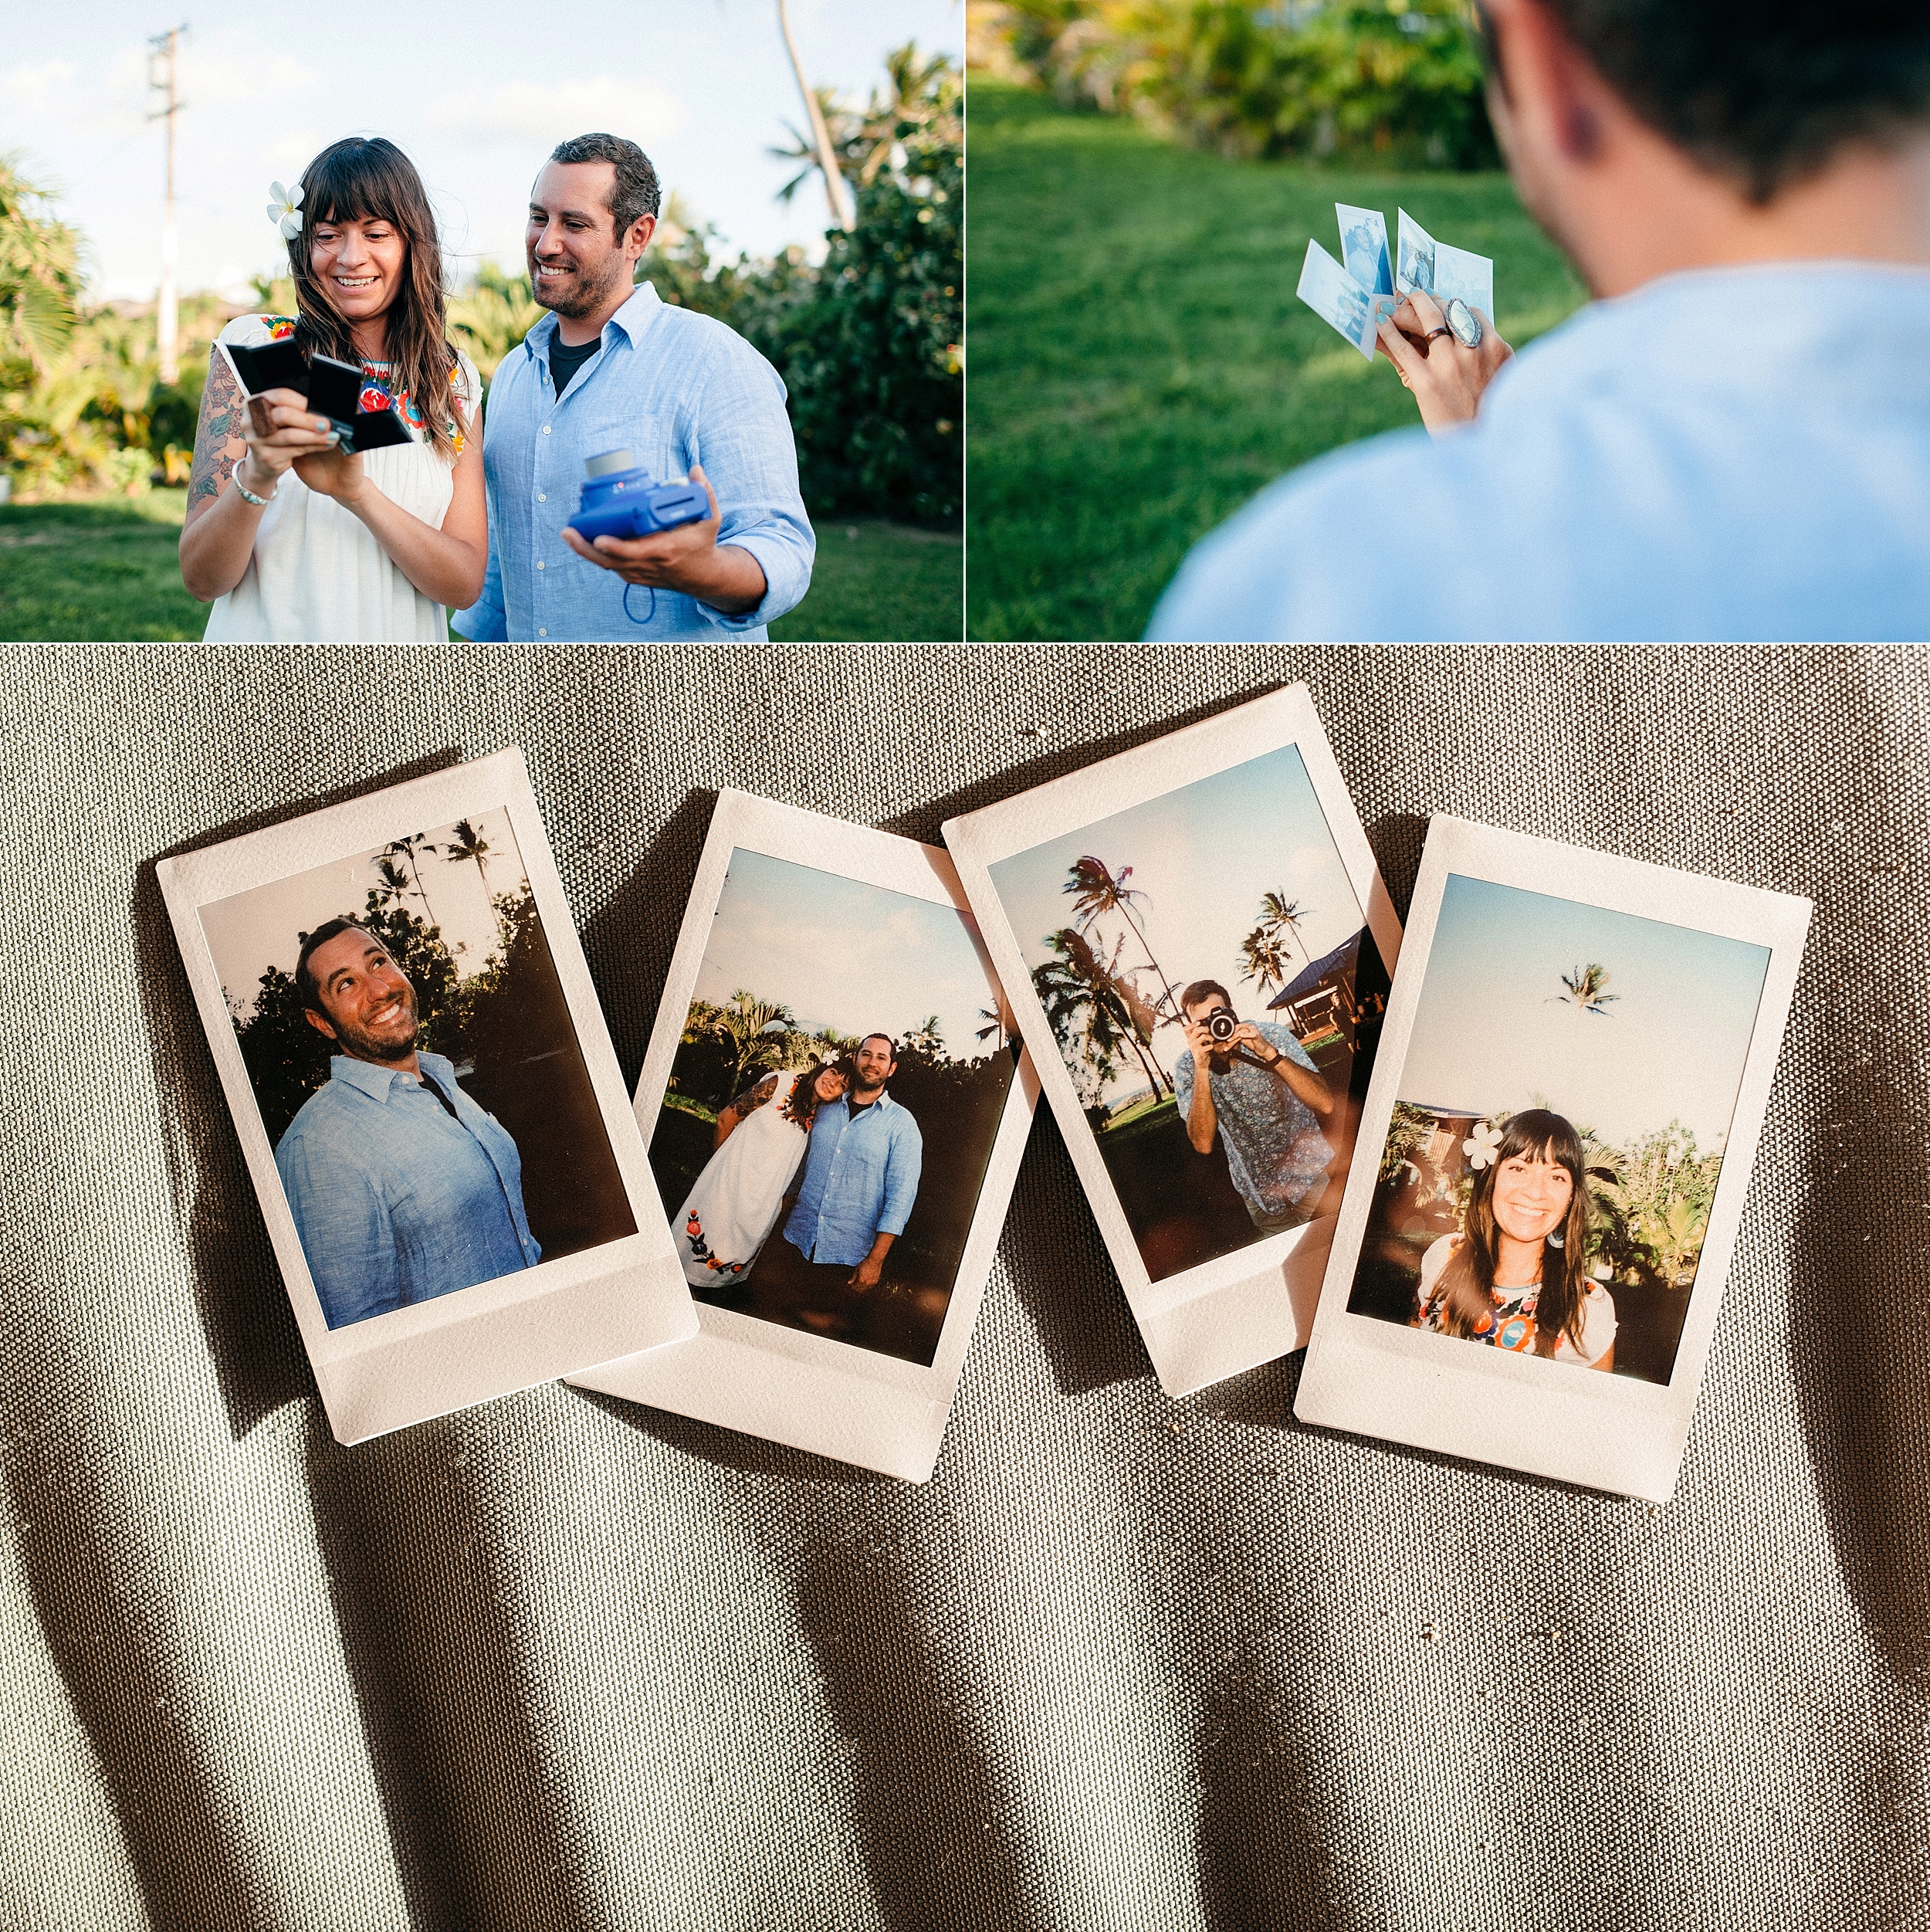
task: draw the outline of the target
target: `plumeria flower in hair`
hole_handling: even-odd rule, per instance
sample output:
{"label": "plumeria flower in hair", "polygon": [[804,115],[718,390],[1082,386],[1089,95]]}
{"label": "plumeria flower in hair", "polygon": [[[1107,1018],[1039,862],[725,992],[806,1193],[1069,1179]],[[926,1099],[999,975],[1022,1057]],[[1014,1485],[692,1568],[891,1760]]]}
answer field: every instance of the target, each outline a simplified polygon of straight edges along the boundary
{"label": "plumeria flower in hair", "polygon": [[1503,1137],[1501,1129],[1492,1123],[1484,1122],[1475,1128],[1471,1137],[1463,1141],[1462,1151],[1472,1169],[1479,1170],[1492,1164],[1497,1158],[1498,1148]]}
{"label": "plumeria flower in hair", "polygon": [[286,189],[278,181],[271,182],[271,195],[274,198],[266,211],[284,239],[293,239],[300,232],[303,218],[299,211],[305,192],[300,181],[291,189]]}

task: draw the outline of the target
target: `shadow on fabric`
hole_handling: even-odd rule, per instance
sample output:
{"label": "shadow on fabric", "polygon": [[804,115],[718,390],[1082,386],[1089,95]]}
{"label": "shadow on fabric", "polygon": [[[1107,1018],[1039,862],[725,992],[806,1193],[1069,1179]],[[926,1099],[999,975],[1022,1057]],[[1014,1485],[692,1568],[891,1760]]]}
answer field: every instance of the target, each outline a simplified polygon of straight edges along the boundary
{"label": "shadow on fabric", "polygon": [[516,1622],[514,1579],[502,1574],[504,1526],[489,1507],[459,1423],[439,1419],[346,1449],[333,1440],[317,1404],[311,1408],[306,1468],[343,1650],[413,1926],[456,1932],[498,1927],[514,1932],[592,1924],[594,1914],[567,1853],[580,1841],[545,1771],[542,1743],[521,1687],[530,1681],[531,1647]]}
{"label": "shadow on fabric", "polygon": [[286,1403],[314,1393],[314,1383],[196,1006],[156,873],[158,860],[222,842],[390,786],[450,768],[462,761],[459,751],[446,748],[339,788],[239,817],[142,862],[137,870],[130,908],[138,985],[163,1132],[175,1224],[193,1269],[198,1311],[233,1438],[238,1441]]}
{"label": "shadow on fabric", "polygon": [[1930,1283],[1930,1238],[1923,1205],[1930,1199],[1930,1107],[1922,1087],[1898,1074],[1908,1063],[1901,1056],[1860,1069],[1844,1066],[1827,1074],[1808,1198],[1793,1244],[1789,1345],[1806,1437],[1843,1582],[1892,1671],[1914,1691],[1930,1687],[1930,1441],[1922,1422],[1930,1401],[1930,1361],[1924,1351],[1925,1283]]}
{"label": "shadow on fabric", "polygon": [[1015,1808],[998,1786],[967,1716],[972,1698],[946,1664],[909,1578],[894,1564],[835,1547],[809,1552],[796,1588],[800,1616],[822,1674],[832,1717],[855,1749],[857,1818],[867,1869],[884,1922],[892,1932],[979,1932],[984,1927],[1021,1928],[1031,1922],[1017,1856],[1003,1822]]}
{"label": "shadow on fabric", "polygon": [[1341,1932],[1356,1922],[1338,1884],[1317,1820],[1321,1764],[1314,1741],[1295,1732],[1272,1675],[1250,1660],[1238,1659],[1213,1681],[1204,1693],[1195,1744],[1202,1786],[1195,1837],[1204,1917],[1212,1932],[1248,1932],[1261,1927],[1282,1932]]}
{"label": "shadow on fabric", "polygon": [[624,1424],[675,1450],[735,1473],[777,1479],[896,1491],[904,1487],[902,1480],[784,1445],[597,1390],[574,1388],[571,1393]]}

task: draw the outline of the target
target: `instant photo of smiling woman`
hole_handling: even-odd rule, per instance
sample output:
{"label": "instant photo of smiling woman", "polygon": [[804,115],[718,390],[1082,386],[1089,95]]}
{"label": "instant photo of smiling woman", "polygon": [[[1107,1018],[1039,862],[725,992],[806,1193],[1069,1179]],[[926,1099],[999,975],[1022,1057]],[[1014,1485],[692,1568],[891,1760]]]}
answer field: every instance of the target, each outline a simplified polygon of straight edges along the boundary
{"label": "instant photo of smiling woman", "polygon": [[1613,1368],[1616,1318],[1612,1296],[1586,1272],[1589,1212],[1582,1142],[1570,1121],[1550,1110],[1532,1108],[1512,1117],[1503,1130],[1484,1123],[1469,1136],[1464,1151],[1475,1176],[1461,1232],[1442,1235],[1423,1256],[1412,1325],[1504,1348],[1608,1371]]}
{"label": "instant photo of smiling woman", "polygon": [[446,341],[442,259],[433,212],[414,164],[387,140],[350,137],[326,147],[269,211],[286,239],[297,315],[244,314],[223,327],[220,343],[250,349],[291,341],[308,359],[318,354],[361,368],[363,410],[397,409],[412,440],[361,452],[341,449],[300,392],[280,387],[245,398],[218,345],[210,353],[180,553],[183,582],[195,597],[213,602],[205,638],[247,642],[447,641],[447,608],[466,607],[480,594],[486,566],[487,521],[482,461],[481,382],[474,364]]}

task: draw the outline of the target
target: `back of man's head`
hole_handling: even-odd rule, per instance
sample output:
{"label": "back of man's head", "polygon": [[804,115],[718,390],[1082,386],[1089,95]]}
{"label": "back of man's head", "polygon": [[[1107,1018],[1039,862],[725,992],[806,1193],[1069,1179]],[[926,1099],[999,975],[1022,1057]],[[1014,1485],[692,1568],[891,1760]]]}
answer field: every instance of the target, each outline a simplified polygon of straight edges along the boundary
{"label": "back of man's head", "polygon": [[1759,206],[1821,168],[1847,146],[1887,147],[1930,125],[1930,8],[1915,0],[1540,0],[1549,15],[1637,117],[1707,170],[1731,179]]}
{"label": "back of man's head", "polygon": [[640,146],[623,137],[599,132],[571,138],[558,144],[549,158],[565,165],[608,161],[615,171],[608,200],[616,236],[620,242],[642,215],[656,216],[660,211],[660,185],[654,167]]}

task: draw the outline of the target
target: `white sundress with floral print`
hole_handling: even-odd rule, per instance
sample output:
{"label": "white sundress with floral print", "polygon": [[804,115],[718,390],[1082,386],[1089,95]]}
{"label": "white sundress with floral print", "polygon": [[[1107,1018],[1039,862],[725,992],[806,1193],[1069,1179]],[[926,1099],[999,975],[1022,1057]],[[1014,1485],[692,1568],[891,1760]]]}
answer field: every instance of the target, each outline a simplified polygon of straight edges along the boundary
{"label": "white sundress with floral print", "polygon": [[[250,564],[237,587],[214,602],[205,636],[209,640],[252,642],[447,642],[448,610],[416,589],[360,520],[334,500],[308,490],[291,469],[284,473],[259,522]],[[392,396],[385,364],[364,364],[364,406],[382,407],[395,399],[419,442],[364,452],[365,473],[375,488],[431,527],[440,529],[453,496],[453,467],[422,435],[422,419],[411,398]],[[294,334],[293,317],[252,314],[234,318],[222,330],[221,341],[256,347]],[[474,363],[460,354],[452,381],[459,402],[458,447],[482,393]]]}

